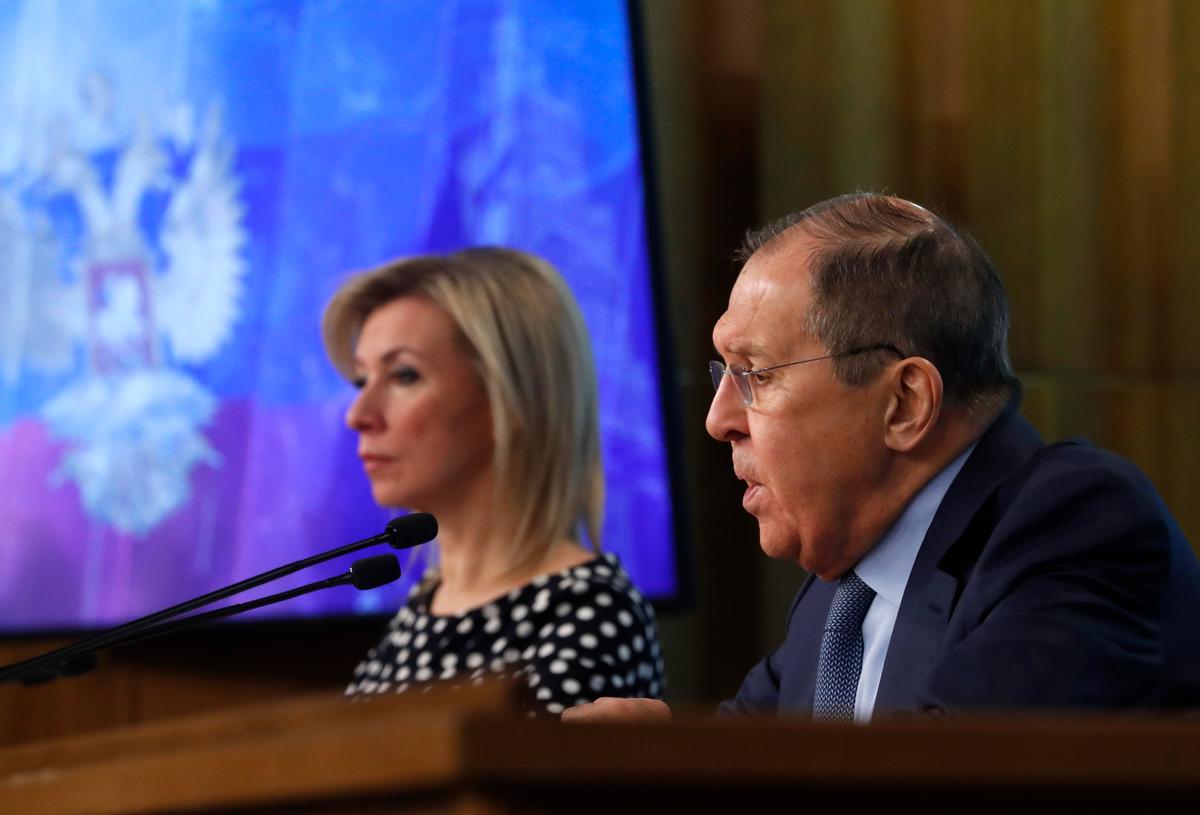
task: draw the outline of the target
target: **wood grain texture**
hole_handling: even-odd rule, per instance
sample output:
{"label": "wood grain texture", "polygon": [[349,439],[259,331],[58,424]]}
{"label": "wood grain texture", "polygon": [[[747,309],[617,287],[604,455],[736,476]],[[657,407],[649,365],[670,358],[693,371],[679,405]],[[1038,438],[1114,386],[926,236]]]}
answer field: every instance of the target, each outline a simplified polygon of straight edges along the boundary
{"label": "wood grain texture", "polygon": [[[383,630],[382,621],[372,619],[323,623],[317,622],[217,627],[101,654],[99,668],[88,674],[31,687],[14,684],[0,684],[0,746],[100,730],[157,719],[318,692],[339,695],[357,661]],[[68,639],[30,639],[0,643],[0,662],[6,665],[68,643]]]}
{"label": "wood grain texture", "polygon": [[[1153,478],[1192,541],[1200,540],[1200,514],[1193,507],[1200,478],[1200,439],[1193,429],[1200,370],[1200,117],[1200,7],[1171,0],[1044,0],[1012,3],[987,0],[861,0],[845,5],[818,1],[768,4],[767,30],[791,33],[767,38],[767,65],[762,108],[766,154],[763,198],[773,216],[855,188],[891,191],[937,208],[975,235],[1000,267],[1013,312],[1010,353],[1030,388],[1024,411],[1048,438],[1080,435],[1131,458]],[[847,182],[828,169],[854,166],[860,171]],[[844,70],[860,56],[872,70]]]}
{"label": "wood grain texture", "polygon": [[1200,753],[1189,748],[1200,735],[1196,723],[1154,719],[1106,718],[903,719],[862,727],[821,725],[795,720],[732,721],[686,715],[672,722],[564,725],[552,720],[525,720],[516,713],[512,686],[496,685],[428,695],[377,699],[360,704],[314,699],[272,704],[0,752],[0,809],[32,815],[93,815],[190,811],[433,812],[786,812],[985,811],[989,812],[1094,811],[1132,802],[1148,810],[1184,800],[1200,791]]}

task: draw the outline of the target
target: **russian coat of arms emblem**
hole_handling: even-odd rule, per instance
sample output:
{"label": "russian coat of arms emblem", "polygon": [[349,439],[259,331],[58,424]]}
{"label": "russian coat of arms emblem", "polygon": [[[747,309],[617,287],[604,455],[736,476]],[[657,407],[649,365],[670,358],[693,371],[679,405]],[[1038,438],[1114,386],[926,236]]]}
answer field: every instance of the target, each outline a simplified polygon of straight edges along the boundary
{"label": "russian coat of arms emblem", "polygon": [[[162,128],[142,123],[124,133],[65,120],[51,123],[0,166],[0,379],[10,385],[25,372],[56,384],[37,409],[38,416],[64,449],[53,479],[75,484],[86,513],[120,532],[143,536],[188,500],[190,475],[197,466],[220,466],[220,456],[204,435],[217,407],[217,398],[193,371],[221,350],[236,326],[246,264],[244,214],[233,169],[234,149],[223,131],[219,105],[211,105],[200,117],[182,103]],[[108,98],[102,79],[89,77],[90,93]]]}

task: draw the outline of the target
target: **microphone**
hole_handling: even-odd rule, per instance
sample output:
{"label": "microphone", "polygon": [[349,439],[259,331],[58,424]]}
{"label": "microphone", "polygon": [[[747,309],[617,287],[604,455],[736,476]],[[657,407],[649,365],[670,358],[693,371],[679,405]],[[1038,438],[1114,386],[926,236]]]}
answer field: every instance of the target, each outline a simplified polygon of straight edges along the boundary
{"label": "microphone", "polygon": [[394,554],[384,554],[361,559],[354,562],[345,574],[337,578],[332,578],[332,585],[339,585],[349,582],[357,589],[361,591],[374,589],[395,581],[402,575],[398,560]]}
{"label": "microphone", "polygon": [[25,676],[21,680],[24,685],[38,684],[61,675],[74,675],[85,672],[96,665],[95,651],[129,645],[169,634],[204,623],[233,616],[327,588],[349,584],[360,590],[374,589],[395,581],[402,575],[396,554],[387,553],[355,560],[345,573],[251,601],[235,604],[130,632],[125,636],[71,657],[52,666],[43,672]]}
{"label": "microphone", "polygon": [[386,542],[394,549],[401,550],[414,547],[429,541],[436,537],[438,532],[438,524],[435,516],[429,513],[412,513],[393,519],[387,523],[386,530],[383,534],[387,538]]}
{"label": "microphone", "polygon": [[385,543],[395,549],[407,549],[433,539],[437,533],[437,521],[433,515],[426,513],[413,513],[390,520],[383,533],[279,567],[223,588],[131,621],[92,637],[33,658],[18,662],[0,669],[0,682],[18,679],[30,670],[53,664],[75,664],[68,661],[79,654],[102,649],[138,631],[145,630],[171,619],[302,570],[311,566],[372,546]]}

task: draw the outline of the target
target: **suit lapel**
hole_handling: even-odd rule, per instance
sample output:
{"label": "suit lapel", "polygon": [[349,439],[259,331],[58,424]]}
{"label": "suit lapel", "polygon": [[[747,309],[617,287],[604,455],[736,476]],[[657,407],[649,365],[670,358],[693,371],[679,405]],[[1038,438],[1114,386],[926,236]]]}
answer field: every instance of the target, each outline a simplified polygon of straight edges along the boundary
{"label": "suit lapel", "polygon": [[[895,710],[914,709],[942,649],[945,630],[967,570],[955,556],[959,547],[982,535],[980,546],[992,527],[989,523],[972,524],[1002,481],[1031,458],[1043,444],[1034,429],[1014,411],[1006,412],[986,431],[944,497],[927,532],[909,578],[890,640],[874,708],[876,716]],[[970,529],[979,525],[978,536]]]}

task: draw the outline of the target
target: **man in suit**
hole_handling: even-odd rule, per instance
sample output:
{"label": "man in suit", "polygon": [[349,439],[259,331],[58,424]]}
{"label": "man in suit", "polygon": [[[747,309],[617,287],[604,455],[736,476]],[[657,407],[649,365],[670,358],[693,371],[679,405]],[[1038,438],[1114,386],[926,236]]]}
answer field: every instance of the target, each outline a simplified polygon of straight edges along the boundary
{"label": "man in suit", "polygon": [[[726,713],[810,712],[819,720],[867,721],[891,712],[1063,708],[1157,708],[1200,705],[1200,565],[1148,480],[1127,461],[1079,442],[1046,446],[1016,411],[1021,392],[1007,355],[1008,306],[997,272],[974,240],[918,205],[888,196],[858,193],[824,202],[748,236],[744,266],[713,336],[721,361],[711,364],[717,391],[706,423],[710,435],[731,445],[734,473],[747,484],[742,506],[759,520],[760,545],[769,556],[792,560],[810,573],[791,608],[785,642],[749,673],[736,697],[721,706]],[[564,713],[564,720],[665,716],[666,706],[646,700],[603,700]]]}

